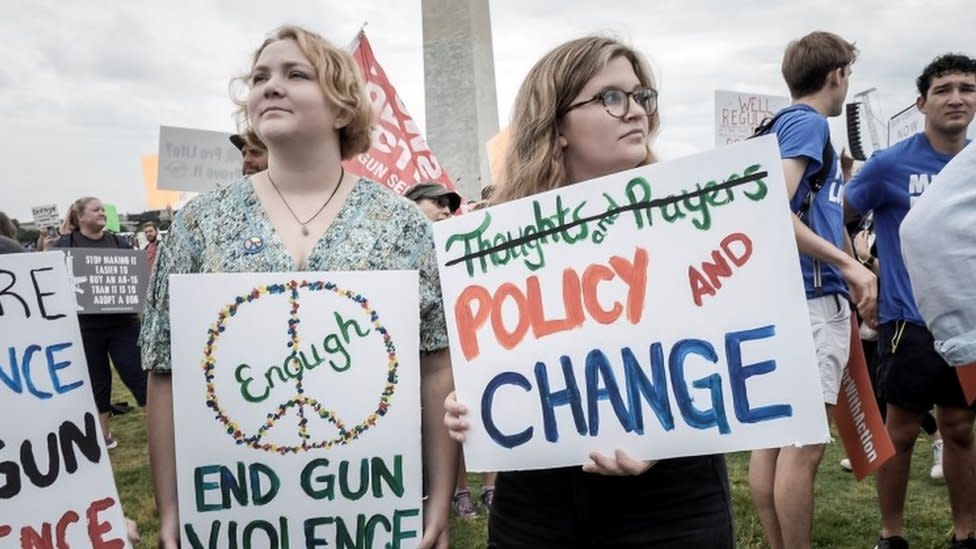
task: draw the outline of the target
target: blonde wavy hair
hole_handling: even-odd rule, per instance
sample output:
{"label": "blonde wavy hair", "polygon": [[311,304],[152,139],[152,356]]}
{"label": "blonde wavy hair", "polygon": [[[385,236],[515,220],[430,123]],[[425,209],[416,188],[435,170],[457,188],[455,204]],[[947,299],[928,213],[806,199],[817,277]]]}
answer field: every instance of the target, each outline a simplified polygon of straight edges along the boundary
{"label": "blonde wavy hair", "polygon": [[98,200],[98,198],[90,196],[86,196],[80,198],[73,202],[69,208],[65,223],[67,229],[71,232],[80,230],[80,217],[89,203]]}
{"label": "blonde wavy hair", "polygon": [[281,40],[292,40],[315,69],[317,80],[327,100],[337,107],[341,115],[346,115],[350,121],[338,131],[341,159],[346,160],[369,149],[371,131],[373,124],[373,109],[365,91],[365,85],[358,66],[348,52],[335,46],[317,33],[295,26],[283,26],[275,29],[254,53],[251,64],[252,72],[237,77],[231,81],[233,102],[237,105],[236,114],[239,133],[256,135],[246,110],[246,94],[233,93],[236,85],[250,92],[253,68],[264,50],[268,45]]}
{"label": "blonde wavy hair", "polygon": [[[562,44],[548,53],[534,65],[526,77],[516,97],[510,125],[510,139],[501,183],[490,200],[491,204],[503,203],[557,188],[568,184],[564,158],[564,150],[559,143],[559,129],[561,117],[588,82],[618,57],[624,57],[630,62],[641,85],[656,88],[651,70],[641,54],[612,37],[588,36]],[[656,134],[660,125],[660,114],[656,111],[646,118],[649,138]],[[657,161],[648,145],[648,154],[641,166]]]}

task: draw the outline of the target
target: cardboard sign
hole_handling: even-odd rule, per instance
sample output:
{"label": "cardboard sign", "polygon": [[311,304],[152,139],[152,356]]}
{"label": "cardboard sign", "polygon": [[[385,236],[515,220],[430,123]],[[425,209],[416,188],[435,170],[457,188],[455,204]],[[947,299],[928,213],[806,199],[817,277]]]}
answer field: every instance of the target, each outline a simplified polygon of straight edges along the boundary
{"label": "cardboard sign", "polygon": [[219,185],[228,184],[242,176],[242,157],[240,151],[228,140],[231,134],[206,130],[160,126],[157,189],[204,192],[214,189]]}
{"label": "cardboard sign", "polygon": [[925,115],[918,110],[915,104],[912,104],[895,115],[888,121],[888,146],[893,145],[915,134],[924,130],[925,124]]}
{"label": "cardboard sign", "polygon": [[780,110],[788,106],[790,101],[788,97],[758,94],[745,92],[715,90],[715,147],[743,141],[752,136],[754,131],[766,117],[771,118]]}
{"label": "cardboard sign", "polygon": [[841,388],[834,414],[838,430],[856,478],[860,480],[873,473],[894,455],[894,448],[881,415],[867,369],[867,363],[862,346],[857,324],[856,314],[851,316],[852,325],[850,358],[842,379]]}
{"label": "cardboard sign", "polygon": [[829,437],[798,259],[775,135],[701,154],[599,178],[434,224],[434,228],[458,399],[472,410],[464,452],[469,471],[547,468],[585,463],[593,450],[607,454],[618,448],[637,458],[654,459],[823,442]]}
{"label": "cardboard sign", "polygon": [[149,269],[145,250],[86,248],[64,248],[69,265],[70,274],[75,283],[75,290],[78,314],[103,314],[138,313],[142,311],[148,283]]}
{"label": "cardboard sign", "polygon": [[185,547],[414,547],[423,534],[418,291],[417,272],[300,273],[180,275],[170,276],[174,407],[180,528]]}
{"label": "cardboard sign", "polygon": [[423,182],[436,182],[453,191],[454,184],[427,144],[418,125],[413,120],[395,89],[376,59],[364,32],[360,32],[350,49],[366,83],[366,89],[377,118],[371,137],[371,146],[369,150],[343,163],[347,171],[380,183],[401,195],[414,185]]}
{"label": "cardboard sign", "polygon": [[38,230],[41,231],[51,227],[58,228],[61,224],[61,219],[58,212],[58,208],[56,204],[36,206],[32,208],[33,219]]}
{"label": "cardboard sign", "polygon": [[56,252],[0,255],[0,388],[0,493],[0,547],[100,547],[118,549],[130,547],[119,499],[91,391],[88,371],[63,254]]}

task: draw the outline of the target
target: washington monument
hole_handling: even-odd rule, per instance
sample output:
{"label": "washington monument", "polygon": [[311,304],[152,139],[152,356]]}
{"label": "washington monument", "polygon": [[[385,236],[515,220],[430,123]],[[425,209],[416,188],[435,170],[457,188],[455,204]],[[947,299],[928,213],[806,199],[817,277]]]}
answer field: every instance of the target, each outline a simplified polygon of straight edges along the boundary
{"label": "washington monument", "polygon": [[489,7],[488,0],[422,0],[427,141],[443,167],[457,183],[457,191],[467,199],[479,199],[482,186],[491,182],[486,142],[499,131]]}

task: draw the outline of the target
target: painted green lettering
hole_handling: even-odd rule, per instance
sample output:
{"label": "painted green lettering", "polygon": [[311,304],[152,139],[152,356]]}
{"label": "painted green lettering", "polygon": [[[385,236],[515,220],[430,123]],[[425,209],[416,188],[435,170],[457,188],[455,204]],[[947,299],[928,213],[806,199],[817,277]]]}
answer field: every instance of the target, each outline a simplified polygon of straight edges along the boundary
{"label": "painted green lettering", "polygon": [[258,396],[252,395],[249,390],[248,387],[253,380],[250,376],[246,379],[243,378],[243,372],[246,370],[250,370],[250,366],[246,364],[240,364],[235,370],[235,379],[241,386],[240,390],[243,398],[249,402],[262,402],[270,395],[270,387],[266,386],[264,393]]}
{"label": "painted green lettering", "polygon": [[383,497],[381,485],[384,482],[397,497],[402,497],[404,493],[404,486],[402,468],[402,455],[396,454],[393,459],[393,472],[390,471],[385,461],[379,457],[373,457],[370,461],[371,465],[372,477],[371,483],[373,496],[377,498]]}
{"label": "painted green lettering", "polygon": [[[490,247],[489,242],[481,238],[491,223],[491,216],[489,212],[484,212],[484,218],[481,224],[477,228],[470,232],[457,234],[450,236],[445,243],[445,252],[449,251],[455,242],[462,242],[464,246],[465,264],[469,276],[473,276],[475,268],[474,259],[470,257],[475,250],[480,251]],[[488,262],[485,255],[478,258],[482,274],[487,272]]]}
{"label": "painted green lettering", "polygon": [[[755,181],[756,185],[756,189],[752,192],[746,191],[744,193],[748,198],[754,201],[762,200],[767,195],[767,187],[763,179],[759,179]],[[762,166],[757,164],[749,166],[745,170],[743,175],[747,176],[751,175],[761,170]]]}
{"label": "painted green lettering", "polygon": [[360,486],[354,492],[349,485],[349,461],[345,461],[340,462],[339,471],[339,481],[340,491],[345,498],[355,501],[359,499],[365,494],[369,487],[369,461],[363,458],[360,462]]}

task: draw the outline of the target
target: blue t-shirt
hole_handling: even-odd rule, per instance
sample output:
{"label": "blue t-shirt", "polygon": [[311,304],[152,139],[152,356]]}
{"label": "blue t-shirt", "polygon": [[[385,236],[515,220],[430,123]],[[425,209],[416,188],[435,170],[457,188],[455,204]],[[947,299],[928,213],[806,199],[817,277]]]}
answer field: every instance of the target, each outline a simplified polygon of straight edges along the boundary
{"label": "blue t-shirt", "polygon": [[902,257],[899,228],[910,207],[923,193],[931,180],[951,159],[953,155],[941,154],[932,148],[924,132],[920,132],[886,149],[876,152],[847,186],[844,199],[859,212],[874,211],[874,218],[878,256],[881,265],[879,305],[879,321],[884,322],[902,320],[925,326],[914,299],[909,276]]}
{"label": "blue t-shirt", "polygon": [[[784,109],[772,128],[778,139],[782,159],[807,159],[808,163],[795,194],[790,203],[791,210],[797,212],[809,192],[811,178],[821,169],[825,144],[829,137],[829,126],[826,119],[809,105],[797,104]],[[840,249],[844,249],[845,228],[843,221],[843,182],[838,155],[834,149],[834,160],[823,186],[816,194],[812,205],[802,219],[815,233]],[[837,268],[804,255],[800,255],[800,262],[806,293],[808,299],[824,295],[839,294],[847,296],[847,287]]]}

